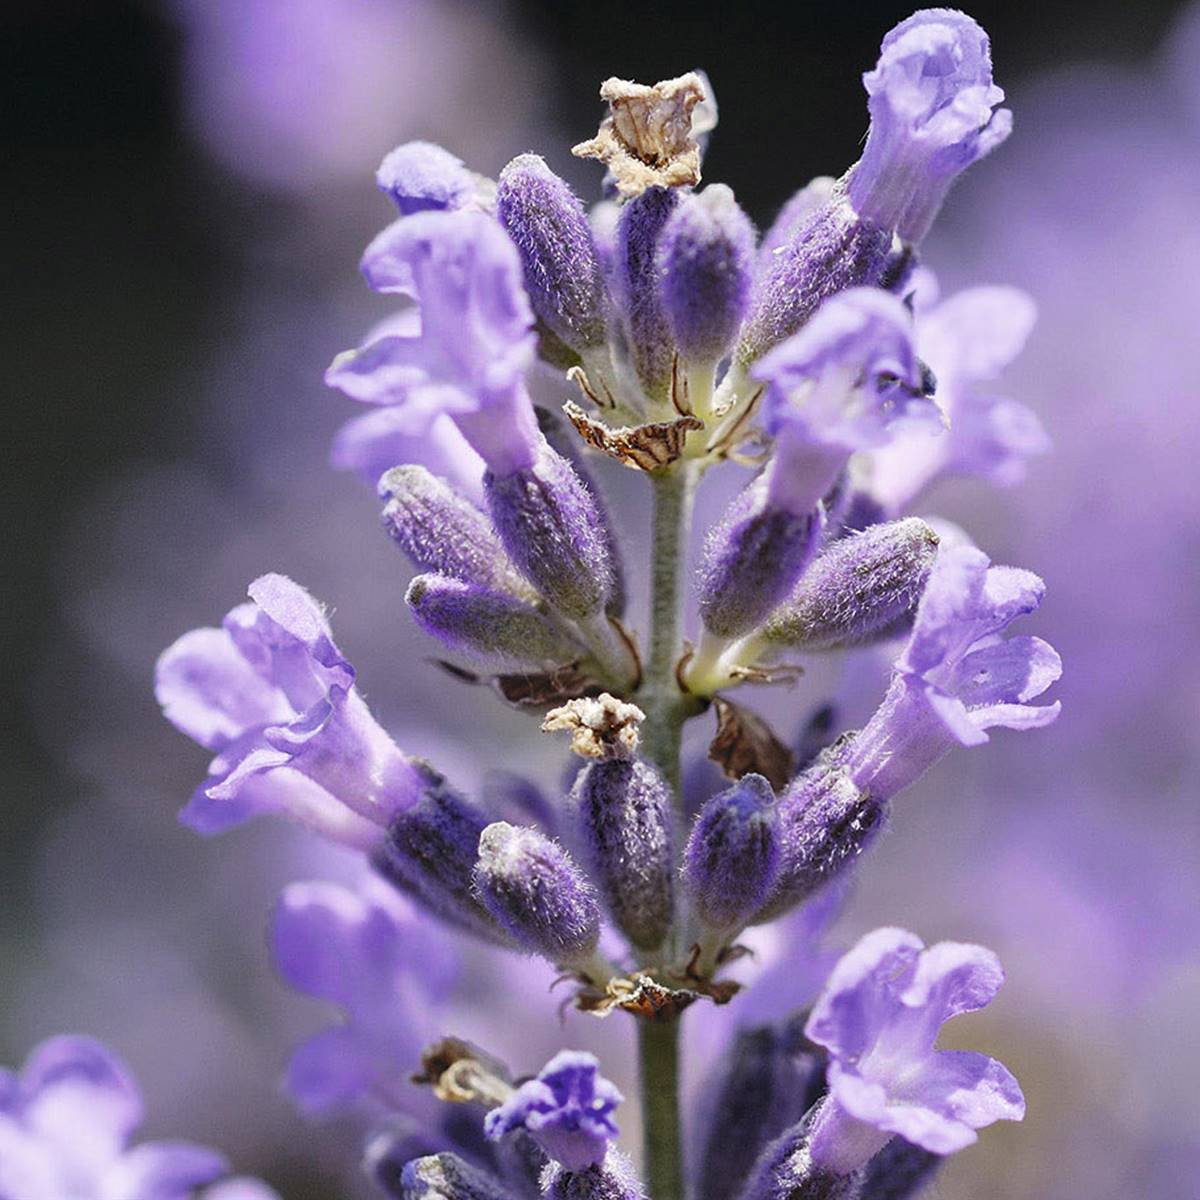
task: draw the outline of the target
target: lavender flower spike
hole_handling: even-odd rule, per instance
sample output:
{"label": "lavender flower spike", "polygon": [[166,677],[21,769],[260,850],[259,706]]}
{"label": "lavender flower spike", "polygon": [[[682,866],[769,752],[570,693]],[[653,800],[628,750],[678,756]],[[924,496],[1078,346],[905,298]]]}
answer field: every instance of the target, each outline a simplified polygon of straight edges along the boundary
{"label": "lavender flower spike", "polygon": [[981,27],[964,13],[949,9],[926,9],[913,14],[884,36],[877,68],[862,77],[869,96],[870,130],[861,160],[850,172],[849,199],[860,216],[885,228],[893,228],[906,243],[918,244],[929,229],[955,176],[1003,142],[1012,130],[1012,112],[996,108],[1005,95],[993,82],[989,39]]}
{"label": "lavender flower spike", "polygon": [[883,703],[850,747],[845,765],[855,783],[882,803],[909,785],[957,744],[972,746],[988,741],[986,730],[995,726],[1023,730],[1043,727],[1057,718],[1061,704],[1031,705],[1061,674],[1061,660],[1052,647],[1037,637],[1000,638],[1000,634],[1013,620],[1038,608],[1045,586],[1035,574],[1015,568],[990,566],[987,556],[972,546],[941,548],[918,608],[911,636],[896,664],[893,679]]}
{"label": "lavender flower spike", "polygon": [[249,586],[252,603],[238,606],[227,615],[221,629],[203,628],[184,635],[161,655],[156,666],[156,695],[169,721],[215,754],[208,777],[179,816],[183,822],[205,835],[221,832],[264,812],[284,812],[334,840],[364,849],[376,846],[394,815],[416,802],[427,782],[417,763],[402,753],[374,719],[354,686],[355,671],[337,648],[322,609],[305,590],[281,575],[264,575]]}
{"label": "lavender flower spike", "polygon": [[999,1120],[1021,1120],[1026,1106],[1016,1079],[998,1061],[973,1052],[935,1050],[934,1044],[942,1024],[953,1016],[985,1007],[995,996],[1005,978],[995,954],[979,946],[945,942],[926,949],[920,939],[904,930],[885,928],[869,933],[837,964],[806,1025],[806,1036],[829,1050],[829,1096],[815,1114],[808,1139],[812,1160],[818,1167],[844,1177],[862,1167],[895,1135],[940,1156],[952,1153],[978,1140],[976,1130]]}
{"label": "lavender flower spike", "polygon": [[610,1115],[623,1098],[615,1086],[600,1074],[598,1060],[591,1054],[569,1050],[558,1053],[535,1078],[521,1085],[505,1103],[488,1114],[485,1123],[486,1136],[495,1142],[516,1129],[525,1129],[550,1157],[570,1172],[580,1172],[603,1163],[610,1142],[619,1132]]}
{"label": "lavender flower spike", "polygon": [[400,407],[408,435],[423,435],[439,415],[448,414],[491,469],[503,475],[533,463],[541,438],[523,378],[536,353],[533,317],[521,280],[521,264],[515,248],[494,220],[477,212],[426,211],[398,221],[375,240],[364,258],[363,268],[369,282],[385,291],[404,290],[420,303],[420,333],[414,336],[389,335],[337,357],[325,375],[327,383],[360,402]]}
{"label": "lavender flower spike", "polygon": [[[212,1198],[225,1193],[232,1199],[238,1191],[257,1200],[279,1200],[272,1191],[256,1181],[229,1179],[229,1165],[221,1154],[202,1146],[182,1141],[147,1142],[131,1147],[127,1144],[143,1117],[141,1094],[127,1068],[101,1044],[88,1037],[65,1035],[48,1039],[33,1049],[18,1075],[0,1069],[0,1195],[13,1200],[63,1200],[74,1197],[119,1200],[177,1200],[182,1196]],[[227,1192],[203,1190],[227,1180]]]}
{"label": "lavender flower spike", "polygon": [[524,949],[562,967],[587,966],[595,953],[600,933],[600,913],[593,887],[567,852],[536,829],[515,827],[505,822],[495,822],[484,829],[479,840],[479,858],[473,873],[475,886],[486,907]]}

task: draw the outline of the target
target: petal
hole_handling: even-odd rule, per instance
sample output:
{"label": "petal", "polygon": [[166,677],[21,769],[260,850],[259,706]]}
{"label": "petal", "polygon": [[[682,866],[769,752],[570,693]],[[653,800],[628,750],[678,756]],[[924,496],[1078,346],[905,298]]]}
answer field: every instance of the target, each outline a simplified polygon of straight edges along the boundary
{"label": "petal", "polygon": [[1020,353],[1036,321],[1036,306],[1030,296],[1017,288],[998,286],[982,286],[958,292],[920,317],[918,325],[918,349],[940,379],[952,375],[957,379],[980,380],[993,378]]}
{"label": "petal", "polygon": [[297,1047],[288,1066],[285,1085],[289,1093],[305,1112],[317,1114],[350,1104],[368,1089],[372,1078],[371,1063],[360,1047],[351,1028],[339,1026],[322,1031]]}
{"label": "petal", "polygon": [[404,216],[428,209],[456,209],[469,206],[475,201],[478,188],[476,178],[457,157],[437,144],[414,140],[401,145],[386,155],[376,173],[376,185],[393,199]]}
{"label": "petal", "polygon": [[411,265],[407,258],[397,253],[397,243],[404,247],[405,239],[396,235],[402,234],[403,217],[392,223],[375,236],[365,250],[360,261],[360,269],[369,286],[379,293],[415,297],[415,281]]}
{"label": "petal", "polygon": [[155,668],[155,694],[167,719],[181,731],[208,749],[221,749],[253,727],[286,719],[289,710],[284,697],[253,669],[225,629],[200,628],[183,635],[160,655]]}
{"label": "petal", "polygon": [[989,740],[975,716],[956,696],[947,694],[933,687],[927,687],[925,692],[929,707],[952,737],[962,745],[967,747],[984,744]]}
{"label": "petal", "polygon": [[247,1177],[236,1177],[221,1182],[206,1190],[203,1195],[203,1200],[281,1200],[277,1193],[260,1180]]}
{"label": "petal", "polygon": [[106,1173],[98,1200],[189,1200],[196,1189],[219,1179],[228,1173],[228,1164],[223,1156],[207,1148],[187,1142],[164,1142],[144,1143],[129,1152]]}
{"label": "petal", "polygon": [[52,1146],[29,1132],[16,1119],[0,1114],[0,1197],[24,1200],[60,1200],[64,1190],[60,1162]]}
{"label": "petal", "polygon": [[917,673],[936,670],[959,648],[964,649],[980,636],[973,615],[979,608],[990,562],[983,552],[972,546],[962,545],[940,548],[918,608],[909,642],[896,664],[900,669]]}
{"label": "petal", "polygon": [[996,955],[987,948],[972,944],[941,942],[927,949],[920,957],[915,975],[901,997],[903,1004],[915,1008],[928,1008],[935,1013],[938,1027],[953,1016],[983,1008],[994,998],[1004,981],[1004,972]]}
{"label": "petal", "polygon": [[[411,390],[429,381],[429,365],[426,344],[418,337],[386,336],[355,349],[338,354],[325,372],[324,380],[327,386],[335,388],[353,400],[374,405],[399,405],[406,400]],[[410,416],[409,433],[419,433],[418,419]]]}
{"label": "petal", "polygon": [[881,928],[866,935],[837,963],[808,1020],[805,1031],[807,1037],[830,1050],[833,1056],[840,1059],[856,1059],[867,1053],[887,1026],[902,1010],[900,995],[912,975],[923,944],[916,935],[897,928]]}
{"label": "petal", "polygon": [[1062,676],[1061,658],[1051,646],[1040,638],[1024,636],[997,641],[967,654],[955,670],[952,689],[968,708],[1014,702],[1024,703],[1040,695]]}
{"label": "petal", "polygon": [[1018,617],[1033,612],[1040,604],[1046,591],[1044,581],[1031,571],[1007,566],[995,566],[987,572],[984,589],[984,603],[990,611],[990,620],[995,623],[987,632],[997,631],[1005,627]]}
{"label": "petal", "polygon": [[1040,706],[1013,704],[998,704],[976,708],[971,711],[971,720],[980,729],[999,727],[1020,731],[1042,728],[1052,724],[1060,715],[1061,703],[1056,701],[1051,704]]}

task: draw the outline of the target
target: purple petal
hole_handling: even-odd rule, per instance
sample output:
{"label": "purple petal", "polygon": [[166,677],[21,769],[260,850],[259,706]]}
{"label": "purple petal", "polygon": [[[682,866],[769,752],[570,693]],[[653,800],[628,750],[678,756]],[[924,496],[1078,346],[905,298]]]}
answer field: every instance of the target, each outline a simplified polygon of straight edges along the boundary
{"label": "purple petal", "polygon": [[981,286],[958,292],[922,316],[918,322],[918,349],[940,379],[953,376],[957,380],[991,380],[1020,353],[1036,321],[1037,311],[1032,298],[1015,287]]}
{"label": "purple petal", "polygon": [[1021,636],[986,644],[968,653],[955,669],[953,690],[969,710],[1004,703],[1024,703],[1040,695],[1062,676],[1062,663],[1059,654],[1041,638]]}
{"label": "purple petal", "polygon": [[192,1143],[163,1141],[143,1144],[126,1153],[104,1177],[104,1200],[189,1200],[197,1188],[214,1182],[228,1173],[229,1167],[224,1157],[214,1151]]}
{"label": "purple petal", "polygon": [[306,1112],[317,1114],[348,1105],[368,1089],[373,1075],[372,1066],[359,1044],[352,1028],[339,1026],[322,1031],[297,1047],[288,1066],[285,1085],[289,1093]]}
{"label": "purple petal", "polygon": [[477,187],[476,178],[457,157],[438,145],[421,141],[414,141],[399,146],[384,157],[376,173],[377,186],[393,199],[403,216],[426,210],[453,210],[470,206],[476,199]]}
{"label": "purple petal", "polygon": [[203,1200],[281,1200],[277,1193],[261,1181],[247,1177],[236,1177],[221,1182],[206,1190],[203,1195]]}
{"label": "purple petal", "polygon": [[160,655],[155,669],[155,695],[167,719],[181,731],[208,749],[221,750],[251,729],[286,719],[290,713],[284,697],[253,669],[224,629],[200,628],[183,635]]}
{"label": "purple petal", "polygon": [[983,552],[971,546],[941,547],[918,608],[909,643],[896,665],[899,669],[920,673],[936,669],[958,648],[965,650],[980,634],[975,633],[976,626],[966,614],[979,611],[990,560]]}
{"label": "purple petal", "polygon": [[938,1027],[953,1016],[983,1008],[995,997],[1004,981],[1004,973],[996,955],[984,947],[972,944],[941,942],[927,949],[920,957],[915,975],[901,996],[903,1004],[916,1008],[927,1008],[935,1014]]}
{"label": "purple petal", "polygon": [[899,928],[881,928],[866,935],[838,962],[808,1020],[805,1031],[809,1039],[828,1048],[837,1059],[855,1059],[867,1052],[875,1043],[881,1033],[902,1009],[900,994],[913,975],[923,944],[917,936]]}
{"label": "purple petal", "polygon": [[971,720],[981,729],[999,727],[1022,731],[1046,727],[1057,719],[1061,711],[1061,703],[1056,701],[1049,705],[1037,706],[1014,704],[995,704],[974,709],[971,713]]}

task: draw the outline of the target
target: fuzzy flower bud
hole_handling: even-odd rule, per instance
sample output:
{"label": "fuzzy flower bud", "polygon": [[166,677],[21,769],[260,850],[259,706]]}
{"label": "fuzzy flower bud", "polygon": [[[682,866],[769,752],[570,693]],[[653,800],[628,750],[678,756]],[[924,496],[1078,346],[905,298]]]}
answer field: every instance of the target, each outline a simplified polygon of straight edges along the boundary
{"label": "fuzzy flower bud", "polygon": [[606,288],[587,216],[576,194],[536,155],[524,154],[510,162],[501,173],[497,201],[497,215],[520,253],[526,286],[535,315],[562,343],[579,353],[606,343]]}
{"label": "fuzzy flower bud", "polygon": [[597,878],[613,921],[638,949],[653,950],[660,946],[670,926],[674,910],[670,791],[656,768],[639,759],[614,758],[591,763],[578,775],[571,794],[589,856],[593,876]]}
{"label": "fuzzy flower bud", "polygon": [[609,1150],[602,1163],[581,1171],[571,1171],[556,1165],[546,1174],[543,1192],[544,1200],[647,1200],[647,1191],[627,1158],[616,1150]]}
{"label": "fuzzy flower bud", "polygon": [[434,574],[417,576],[411,581],[405,597],[405,603],[422,629],[451,649],[466,654],[549,668],[571,661],[582,653],[581,647],[545,615],[519,599],[475,584]]}
{"label": "fuzzy flower bud", "polygon": [[944,1161],[943,1156],[913,1144],[901,1137],[895,1137],[873,1158],[865,1169],[860,1200],[909,1200],[923,1193]]}
{"label": "fuzzy flower bud", "polygon": [[858,1200],[858,1179],[853,1175],[841,1175],[814,1161],[811,1150],[808,1122],[802,1121],[783,1133],[765,1149],[755,1164],[748,1183],[741,1194],[741,1200]]}
{"label": "fuzzy flower bud", "polygon": [[594,953],[599,937],[600,915],[592,887],[566,851],[535,829],[515,827],[505,822],[496,822],[484,828],[479,841],[479,857],[473,872],[474,884],[486,908],[523,948],[561,967],[583,962]]}
{"label": "fuzzy flower bud", "polygon": [[926,9],[909,16],[885,36],[876,68],[862,77],[869,96],[871,125],[863,155],[849,176],[849,199],[858,213],[870,222],[896,231],[905,242],[916,244],[925,236],[956,176],[1004,141],[1012,130],[1012,112],[997,108],[1005,93],[993,83],[989,39],[981,27],[964,13],[949,9]]}
{"label": "fuzzy flower bud", "polygon": [[383,527],[418,570],[434,572],[456,579],[530,598],[534,593],[515,571],[489,521],[479,509],[423,466],[407,465],[388,470],[378,482],[379,496],[386,501],[382,514]]}
{"label": "fuzzy flower bud", "polygon": [[727,353],[742,321],[749,298],[754,252],[754,229],[727,186],[714,183],[699,193],[685,196],[664,226],[656,250],[661,304],[675,344],[684,359],[694,363],[715,363]]}
{"label": "fuzzy flower bud", "polygon": [[402,1169],[399,1189],[395,1194],[398,1200],[514,1200],[514,1195],[489,1173],[468,1163],[453,1153],[445,1152],[411,1161]]}
{"label": "fuzzy flower bud", "polygon": [[578,619],[601,614],[615,585],[603,510],[568,462],[543,443],[533,464],[505,475],[486,474],[485,489],[490,513],[501,540],[515,564],[548,602],[565,615]]}
{"label": "fuzzy flower bud", "polygon": [[931,528],[917,517],[871,527],[860,533],[852,533],[836,541],[817,557],[787,602],[771,615],[763,634],[772,643],[803,648],[808,651],[833,650],[885,639],[902,632],[910,621],[937,555],[938,537]]}
{"label": "fuzzy flower bud", "polygon": [[699,813],[685,850],[682,870],[684,884],[691,894],[695,911],[707,928],[726,931],[738,928],[752,916],[766,898],[779,865],[779,851],[775,797],[768,781],[761,775],[747,774],[731,787],[711,798]]}

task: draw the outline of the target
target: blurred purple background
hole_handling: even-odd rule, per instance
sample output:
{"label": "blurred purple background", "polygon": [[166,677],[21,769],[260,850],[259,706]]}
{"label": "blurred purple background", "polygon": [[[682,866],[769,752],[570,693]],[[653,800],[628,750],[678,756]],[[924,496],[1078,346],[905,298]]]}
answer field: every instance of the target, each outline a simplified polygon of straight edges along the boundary
{"label": "blurred purple background", "polygon": [[[6,734],[4,876],[13,887],[0,916],[0,1062],[13,1063],[42,1035],[75,1028],[106,1038],[136,1067],[149,1098],[149,1132],[210,1140],[293,1197],[355,1193],[355,1123],[304,1124],[278,1088],[289,1047],[324,1020],[319,1005],[290,995],[268,968],[263,929],[279,888],[293,878],[354,878],[353,861],[274,824],[203,843],[173,819],[205,758],[160,720],[149,688],[153,657],[183,629],[217,620],[262,570],[285,570],[334,607],[335,627],[373,705],[401,742],[475,785],[485,767],[520,764],[552,782],[562,749],[484,693],[445,682],[401,609],[407,569],[379,531],[371,491],[326,467],[329,437],[351,407],[320,386],[322,367],[382,312],[353,269],[363,244],[389,216],[370,179],[381,153],[411,136],[440,141],[486,174],[531,147],[584,189],[596,180],[566,149],[594,126],[596,85],[607,73],[656,78],[698,64],[709,70],[723,108],[706,175],[731,183],[760,222],[805,178],[849,165],[866,121],[857,79],[901,5],[811,6],[777,26],[754,10],[709,19],[718,6],[570,6],[394,0],[176,0],[172,5],[17,4],[0,19],[12,103],[0,106],[17,221],[5,239],[15,514],[5,576]],[[1034,568],[1050,586],[1035,629],[1064,655],[1063,718],[1051,730],[954,757],[902,799],[891,834],[874,853],[832,941],[886,922],[993,946],[1010,974],[1000,1000],[958,1035],[1010,1065],[1030,1099],[1024,1125],[997,1128],[950,1164],[936,1191],[945,1200],[1190,1199],[1200,1176],[1200,818],[1197,813],[1200,628],[1200,120],[1200,9],[1048,4],[1022,19],[996,4],[971,9],[992,32],[998,73],[1017,117],[1014,138],[954,193],[926,255],[947,290],[977,282],[1017,284],[1037,299],[1040,323],[1003,389],[1037,410],[1056,444],[1021,487],[1000,494],[974,482],[944,486],[924,508],[962,523],[996,560]],[[523,1070],[560,1044],[598,1047],[621,1082],[628,1039],[617,1026],[555,1016],[556,1002],[490,955],[469,975],[456,1000],[456,1032],[489,1033]],[[797,724],[822,695],[819,670],[797,692],[768,698],[779,727]],[[640,528],[645,513],[634,476],[599,468],[624,523]],[[469,1030],[472,989],[493,1001],[492,1025]],[[738,1020],[737,1006],[701,1019],[709,1035]],[[802,956],[774,938],[762,969]],[[473,731],[470,757],[452,744],[462,727]]]}

